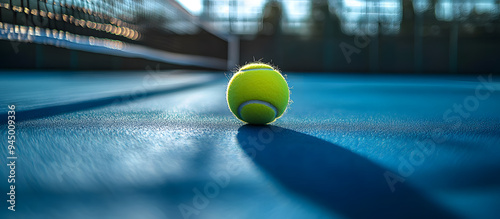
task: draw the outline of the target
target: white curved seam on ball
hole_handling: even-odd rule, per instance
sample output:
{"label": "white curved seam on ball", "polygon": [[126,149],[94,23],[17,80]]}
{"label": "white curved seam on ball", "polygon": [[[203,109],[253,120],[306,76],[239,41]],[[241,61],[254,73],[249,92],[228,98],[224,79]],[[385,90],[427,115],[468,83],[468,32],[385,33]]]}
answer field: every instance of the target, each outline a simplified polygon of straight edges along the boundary
{"label": "white curved seam on ball", "polygon": [[274,69],[264,68],[259,68],[255,69],[250,69],[240,70],[240,72],[243,72],[255,70],[262,70],[275,71]]}
{"label": "white curved seam on ball", "polygon": [[258,100],[250,100],[241,104],[238,108],[238,113],[241,118],[242,118],[241,113],[241,109],[242,111],[243,107],[249,104],[261,104],[266,106],[272,109],[275,113],[274,118],[278,117],[277,116],[277,108],[270,103],[264,101]]}

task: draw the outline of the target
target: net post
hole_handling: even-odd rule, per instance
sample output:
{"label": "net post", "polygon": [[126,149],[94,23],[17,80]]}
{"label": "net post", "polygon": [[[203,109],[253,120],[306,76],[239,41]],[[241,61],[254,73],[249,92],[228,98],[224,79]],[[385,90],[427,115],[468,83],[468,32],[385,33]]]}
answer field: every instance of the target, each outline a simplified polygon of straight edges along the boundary
{"label": "net post", "polygon": [[228,54],[227,65],[227,69],[230,70],[234,68],[239,64],[240,48],[240,41],[238,36],[236,35],[229,35],[228,38]]}

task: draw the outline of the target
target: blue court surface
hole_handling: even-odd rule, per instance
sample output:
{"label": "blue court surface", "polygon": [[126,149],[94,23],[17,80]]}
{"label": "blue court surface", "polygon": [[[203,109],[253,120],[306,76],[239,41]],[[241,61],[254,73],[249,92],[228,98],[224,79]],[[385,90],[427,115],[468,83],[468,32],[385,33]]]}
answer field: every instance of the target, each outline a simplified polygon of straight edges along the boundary
{"label": "blue court surface", "polygon": [[270,126],[248,126],[235,118],[228,109],[224,95],[230,72],[176,71],[161,72],[144,71],[111,73],[88,72],[3,72],[0,84],[1,121],[0,132],[7,142],[7,105],[16,104],[16,213],[7,210],[9,185],[6,178],[9,174],[6,145],[1,147],[0,190],[2,194],[0,218],[298,218],[499,218],[500,212],[500,85],[498,77],[488,75],[447,77],[435,76],[289,73],[286,78],[291,89],[291,102],[285,115]]}

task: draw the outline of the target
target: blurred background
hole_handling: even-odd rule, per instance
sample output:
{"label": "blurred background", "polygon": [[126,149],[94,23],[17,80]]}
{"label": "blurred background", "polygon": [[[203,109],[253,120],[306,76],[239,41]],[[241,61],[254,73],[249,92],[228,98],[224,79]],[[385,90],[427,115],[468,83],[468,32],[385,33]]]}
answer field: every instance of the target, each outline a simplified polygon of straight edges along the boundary
{"label": "blurred background", "polygon": [[500,0],[251,0],[109,0],[105,1],[87,0],[0,0],[0,69],[118,70],[143,70],[147,68],[168,69],[200,69],[233,70],[239,65],[256,60],[273,63],[285,71],[312,72],[415,73],[446,74],[467,74],[500,73]]}

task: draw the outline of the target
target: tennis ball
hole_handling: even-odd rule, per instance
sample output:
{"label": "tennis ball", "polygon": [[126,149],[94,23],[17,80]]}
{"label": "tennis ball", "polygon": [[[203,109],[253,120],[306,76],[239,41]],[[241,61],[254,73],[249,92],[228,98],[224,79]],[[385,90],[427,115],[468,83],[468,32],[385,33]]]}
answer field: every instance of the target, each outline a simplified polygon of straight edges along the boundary
{"label": "tennis ball", "polygon": [[226,92],[228,105],[232,113],[239,119],[250,124],[257,124],[261,125],[271,123],[281,116],[286,110],[289,100],[289,89],[286,81],[279,71],[269,65],[262,63],[251,63],[242,67],[234,74],[229,83]]}

